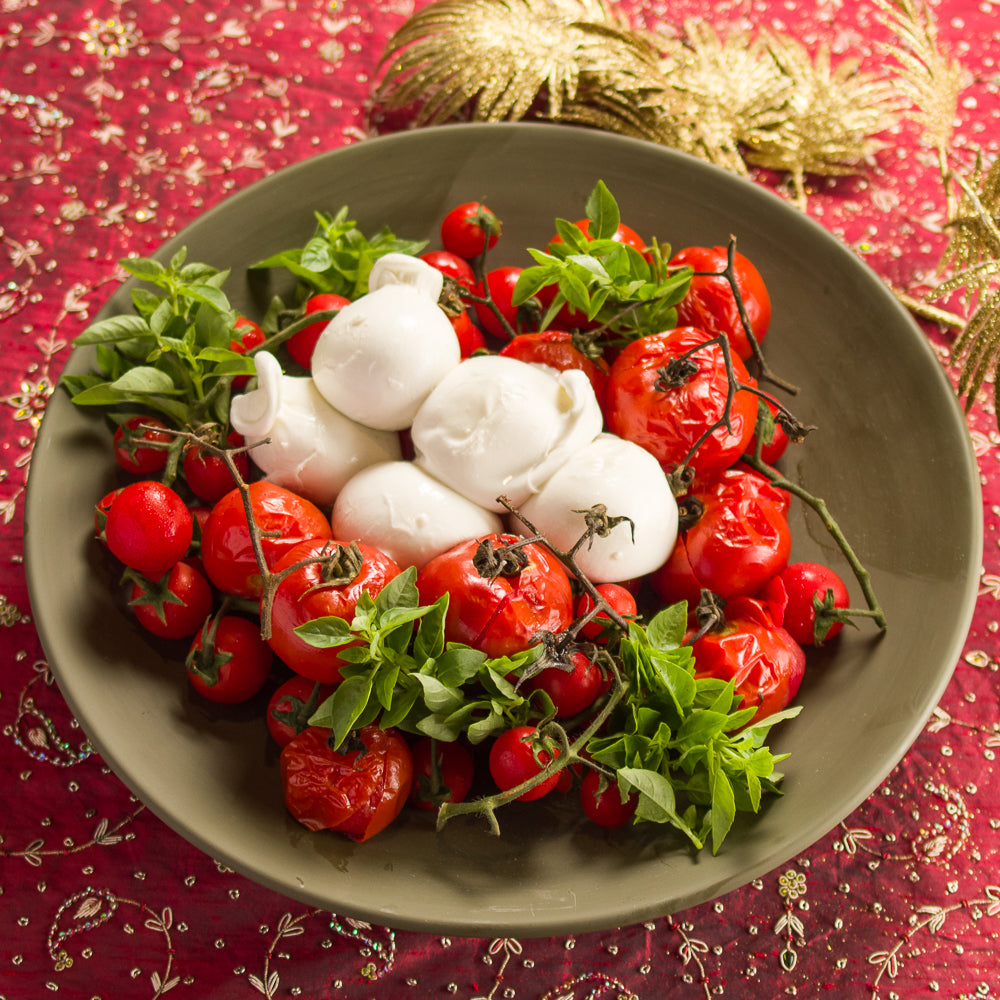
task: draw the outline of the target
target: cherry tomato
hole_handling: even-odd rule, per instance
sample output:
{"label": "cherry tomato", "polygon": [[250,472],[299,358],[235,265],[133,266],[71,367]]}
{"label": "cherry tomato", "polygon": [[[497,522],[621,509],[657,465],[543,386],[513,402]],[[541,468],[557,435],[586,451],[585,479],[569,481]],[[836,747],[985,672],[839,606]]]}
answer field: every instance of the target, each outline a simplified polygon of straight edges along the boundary
{"label": "cherry tomato", "polygon": [[478,350],[483,350],[488,347],[485,338],[479,327],[474,324],[469,315],[468,310],[464,310],[456,316],[449,317],[456,334],[459,344],[461,358],[466,359]]}
{"label": "cherry tomato", "polygon": [[[627,345],[615,360],[610,371],[606,414],[609,430],[644,447],[669,471],[684,462],[695,444],[709,428],[718,423],[687,463],[701,479],[713,476],[734,463],[745,450],[754,431],[757,412],[757,397],[747,390],[736,391],[729,413],[731,430],[722,421],[730,386],[722,349],[717,343],[694,351],[688,358],[694,371],[687,377],[682,375],[676,385],[666,385],[662,379],[668,365],[707,340],[707,334],[688,326],[643,337]],[[743,385],[755,385],[741,360],[731,357],[736,380]]]}
{"label": "cherry tomato", "polygon": [[[446,742],[424,737],[411,744],[414,779],[410,794],[410,802],[423,811],[433,811],[445,802],[462,802],[467,797],[474,778],[474,760],[464,745],[456,742]],[[436,775],[434,762],[436,758]]]}
{"label": "cherry tomato", "polygon": [[[309,369],[314,348],[328,321],[318,321],[306,326],[287,340],[285,345],[291,358],[304,368]],[[304,316],[335,309],[339,311],[350,304],[350,300],[340,295],[332,293],[320,293],[309,298],[304,305]]]}
{"label": "cherry tomato", "polygon": [[[761,460],[772,467],[783,455],[789,443],[787,434],[782,426],[776,420],[771,427],[772,432],[770,440],[761,445],[760,456]],[[756,428],[745,451],[749,454],[756,454],[757,438]],[[758,405],[768,407],[773,418],[777,411],[776,407],[768,401],[760,400]]]}
{"label": "cherry tomato", "polygon": [[756,707],[757,711],[749,723],[755,722],[788,706],[796,694],[803,678],[806,663],[803,649],[784,628],[776,624],[765,604],[753,598],[739,597],[726,603],[726,623],[720,630],[708,633],[692,643],[692,651],[696,659],[696,677],[712,677],[726,681],[734,681],[736,694],[741,697],[743,707]]}
{"label": "cherry tomato", "polygon": [[258,624],[238,615],[218,615],[205,623],[193,641],[186,660],[188,678],[195,691],[212,702],[229,705],[245,702],[259,693],[267,682],[273,661],[273,654],[261,637]]}
{"label": "cherry tomato", "polygon": [[[146,416],[134,416],[127,420],[114,431],[113,444],[115,460],[122,469],[134,475],[150,476],[164,468],[168,458],[167,448],[151,445],[169,445],[173,439],[172,435],[166,432],[168,425],[158,418]],[[154,429],[138,431],[139,426],[147,426]],[[143,442],[151,443],[144,446]]]}
{"label": "cherry tomato", "polygon": [[[740,318],[738,307],[728,280],[723,274],[728,264],[728,251],[726,247],[690,247],[677,252],[667,264],[672,268],[689,265],[698,273],[692,280],[689,292],[677,306],[678,324],[696,327],[712,335],[725,334],[729,339],[735,353],[745,360],[751,357],[753,352]],[[739,252],[733,257],[736,282],[755,338],[760,345],[768,331],[771,317],[771,302],[763,279],[752,263]]]}
{"label": "cherry tomato", "polygon": [[[243,354],[258,346],[266,340],[266,335],[258,324],[246,317],[238,316],[234,324],[234,332],[239,336],[231,340],[229,346],[232,351]],[[234,389],[244,389],[250,380],[250,375],[240,375],[233,378],[232,385]]]}
{"label": "cherry tomato", "polygon": [[180,561],[157,581],[143,579],[133,582],[130,592],[129,602],[139,622],[147,631],[162,638],[175,639],[190,636],[197,632],[211,615],[213,604],[213,591],[203,575],[186,561]]}
{"label": "cherry tomato", "polygon": [[602,774],[590,768],[585,775],[581,783],[580,800],[582,811],[591,821],[605,828],[618,828],[630,822],[636,811],[638,803],[638,795],[634,792],[630,792],[623,803],[617,781],[606,781],[602,790]]}
{"label": "cherry tomato", "polygon": [[362,728],[337,751],[330,749],[327,742],[329,730],[312,726],[294,738],[281,752],[280,763],[286,805],[295,819],[310,830],[336,830],[356,841],[364,841],[386,828],[398,815],[409,796],[413,773],[411,753],[405,740],[394,730],[383,730],[374,724]]}
{"label": "cherry tomato", "polygon": [[[637,616],[638,610],[634,595],[623,585],[612,583],[601,583],[594,587],[615,612],[626,618],[633,618]],[[599,611],[597,615],[582,628],[580,634],[585,638],[598,641],[608,628],[617,628],[605,611]],[[588,593],[583,593],[577,600],[575,608],[575,617],[580,618],[587,614],[596,604]]]}
{"label": "cherry tomato", "polygon": [[[635,230],[621,222],[610,238],[613,241],[631,246],[642,254],[646,249],[646,243]],[[591,239],[589,231],[591,220],[586,218],[575,221],[575,225],[587,238]],[[563,243],[562,238],[556,234],[549,243]]]}
{"label": "cherry tomato", "polygon": [[485,535],[462,542],[428,562],[418,573],[416,583],[422,604],[432,604],[445,593],[451,594],[445,624],[445,638],[478,648],[493,658],[524,650],[539,631],[562,632],[572,621],[572,595],[568,577],[564,569],[544,547],[530,543],[519,549],[526,561],[520,570],[511,569],[508,574],[488,570],[482,576],[473,561],[482,543],[497,549],[518,540],[516,535]]}
{"label": "cherry tomato", "polygon": [[270,697],[265,717],[269,733],[279,747],[284,747],[297,735],[308,728],[308,721],[317,708],[335,689],[334,685],[325,685],[295,674],[279,686]]}
{"label": "cherry tomato", "polygon": [[783,587],[785,600],[782,625],[800,645],[810,645],[830,639],[837,635],[843,628],[843,622],[833,622],[823,635],[816,636],[816,610],[813,602],[815,598],[824,603],[828,591],[832,591],[834,608],[847,608],[850,604],[848,588],[842,578],[832,569],[824,565],[811,562],[797,562],[788,565],[765,587],[764,596],[774,598],[777,585]]}
{"label": "cherry tomato", "polygon": [[190,513],[180,496],[170,488],[156,481],[144,480],[125,486],[110,505],[105,522],[105,537],[109,550],[124,564],[150,578],[157,579],[178,562],[187,552],[193,538],[193,521]]}
{"label": "cherry tomato", "polygon": [[441,227],[441,241],[444,249],[466,260],[478,258],[486,248],[492,248],[498,240],[501,230],[501,223],[494,213],[480,202],[467,202],[454,207],[444,217]]}
{"label": "cherry tomato", "polygon": [[352,547],[324,538],[302,541],[287,551],[274,565],[274,571],[280,573],[303,559],[317,559],[283,577],[275,592],[272,607],[270,644],[275,653],[294,671],[310,679],[329,683],[339,681],[342,661],[337,648],[326,649],[313,646],[295,634],[294,628],[318,617],[335,616],[350,621],[354,615],[357,602],[365,590],[374,598],[400,571],[399,566],[385,553],[363,543],[357,543]]}
{"label": "cherry tomato", "polygon": [[[519,331],[518,308],[513,305],[512,300],[513,292],[523,268],[507,266],[493,269],[486,274],[485,281],[478,281],[474,289],[476,296],[485,297],[487,286],[493,303],[515,333]],[[476,302],[473,307],[479,323],[486,332],[500,339],[506,340],[511,338],[511,333],[500,321],[492,308],[488,305]]]}
{"label": "cherry tomato", "polygon": [[105,534],[105,527],[108,513],[112,504],[120,493],[122,488],[118,488],[108,493],[95,505],[94,512],[94,524],[96,537],[102,541],[106,541]]}
{"label": "cherry tomato", "polygon": [[[185,480],[195,496],[209,504],[215,504],[237,484],[225,460],[197,446],[192,445],[185,449],[182,465]],[[241,477],[245,482],[249,477],[251,470],[250,461],[246,452],[240,452],[232,456]],[[234,431],[229,433],[226,442],[228,448],[240,448],[244,443],[243,437]]]}
{"label": "cherry tomato", "polygon": [[753,595],[788,563],[792,541],[787,518],[790,496],[771,484],[764,476],[743,465],[737,465],[721,474],[711,483],[693,490],[681,504],[696,511],[694,524],[682,529],[671,555],[663,566],[650,575],[650,582],[661,598],[668,602],[687,600],[691,606],[697,604],[701,590],[706,589],[725,599]]}
{"label": "cherry tomato", "polygon": [[[489,771],[494,782],[501,791],[507,791],[537,776],[552,759],[559,756],[559,749],[554,746],[550,750],[543,746],[535,746],[539,736],[536,727],[526,725],[514,727],[504,732],[494,741],[489,754]],[[558,771],[519,796],[517,801],[534,801],[544,796],[558,784],[559,775]]]}
{"label": "cherry tomato", "polygon": [[583,370],[590,380],[598,402],[603,412],[606,404],[608,373],[604,366],[586,355],[578,349],[570,332],[555,330],[519,334],[502,347],[499,353],[530,363],[543,364],[559,371],[574,369]]}
{"label": "cherry tomato", "polygon": [[[262,584],[249,533],[241,493],[238,488],[229,492],[214,507],[203,532],[201,554],[210,581],[223,592],[246,598],[260,597]],[[249,485],[249,496],[255,523],[262,532],[261,544],[266,566],[271,569],[284,553],[305,539],[330,538],[332,533],[328,519],[315,505],[280,486],[262,480]]]}
{"label": "cherry tomato", "polygon": [[466,259],[452,252],[444,250],[434,250],[422,254],[421,259],[444,274],[471,292],[476,282],[475,275],[472,268]]}
{"label": "cherry tomato", "polygon": [[590,707],[601,692],[604,684],[604,676],[600,668],[584,652],[574,652],[571,657],[572,669],[567,671],[556,666],[547,667],[530,678],[525,685],[532,691],[544,691],[552,700],[557,718],[570,718],[583,712]]}

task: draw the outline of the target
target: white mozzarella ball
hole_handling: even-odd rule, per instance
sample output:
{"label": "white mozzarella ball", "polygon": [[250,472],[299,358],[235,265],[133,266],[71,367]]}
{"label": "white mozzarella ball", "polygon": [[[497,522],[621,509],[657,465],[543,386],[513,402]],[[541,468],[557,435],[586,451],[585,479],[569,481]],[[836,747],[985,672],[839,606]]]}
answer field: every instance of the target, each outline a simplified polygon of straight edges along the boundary
{"label": "white mozzarella ball", "polygon": [[412,462],[395,461],[370,466],[354,476],[337,497],[331,516],[334,537],[345,540],[359,539],[385,552],[402,567],[413,565],[419,569],[431,559],[466,539],[503,531],[503,522],[498,515],[483,509],[442,484]]}
{"label": "white mozzarella ball", "polygon": [[312,379],[285,375],[273,354],[262,352],[255,356],[257,388],[232,398],[230,415],[232,426],[253,446],[248,454],[270,481],[289,489],[323,507],[330,506],[344,485],[360,470],[373,463],[399,459],[401,452],[398,433],[369,428],[352,420],[328,404],[316,388]]}
{"label": "white mozzarella ball", "polygon": [[555,372],[498,354],[469,357],[445,376],[417,412],[411,431],[417,463],[437,478],[482,507],[497,511],[505,509],[495,499],[504,494],[515,507],[540,490],[548,478],[581,448],[593,440],[602,429],[603,417],[589,380],[582,371]]}
{"label": "white mozzarella ball", "polygon": [[[438,382],[461,361],[460,350],[453,326],[437,303],[442,275],[420,259],[388,254],[373,266],[377,287],[343,308],[322,332],[312,355],[311,370],[318,390],[330,404],[358,422],[380,430],[399,430],[409,426],[419,406]],[[385,262],[388,257],[404,257],[405,267],[398,261]]]}
{"label": "white mozzarella ball", "polygon": [[582,573],[593,582],[619,582],[642,576],[656,569],[666,561],[676,542],[678,527],[677,505],[660,464],[642,447],[611,434],[604,433],[573,456],[572,460],[555,472],[538,494],[520,506],[524,517],[556,546],[565,550],[571,549],[586,528],[583,515],[574,513],[603,503],[609,516],[628,516],[634,523],[634,538],[628,521],[617,524],[605,538],[596,536],[576,553],[576,560]]}

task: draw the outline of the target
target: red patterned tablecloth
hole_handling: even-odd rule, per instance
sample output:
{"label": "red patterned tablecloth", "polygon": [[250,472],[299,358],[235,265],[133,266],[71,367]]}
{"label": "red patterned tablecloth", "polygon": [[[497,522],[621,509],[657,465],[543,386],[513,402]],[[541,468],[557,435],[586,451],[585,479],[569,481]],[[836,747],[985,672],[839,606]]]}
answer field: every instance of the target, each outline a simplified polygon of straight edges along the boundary
{"label": "red patterned tablecloth", "polygon": [[[980,603],[955,677],[913,749],[867,802],[809,850],[744,888],[681,913],[621,929],[546,940],[446,938],[353,923],[345,916],[310,910],[230,872],[181,839],[142,806],[87,746],[49,673],[32,621],[21,553],[25,481],[40,420],[74,338],[110,292],[119,257],[145,253],[233,191],[290,163],[370,135],[370,86],[385,40],[414,10],[413,0],[250,0],[221,4],[183,0],[0,0],[0,699],[0,999],[33,1000],[49,994],[75,998],[304,996],[309,997],[607,998],[836,996],[1000,998],[995,948],[1000,928],[1000,712],[997,698],[1000,492],[994,415],[977,405],[969,417],[983,479],[986,535]],[[814,184],[807,210],[894,284],[907,289],[927,277],[942,247],[943,196],[934,165],[905,126],[862,176]],[[618,5],[641,27],[703,15],[719,28],[770,27],[878,64],[884,31],[873,4],[856,0],[749,0],[743,3],[639,0]],[[996,156],[1000,129],[1000,7],[995,0],[943,0],[934,7],[942,42],[968,69],[955,142]],[[949,338],[928,329],[944,365]]]}

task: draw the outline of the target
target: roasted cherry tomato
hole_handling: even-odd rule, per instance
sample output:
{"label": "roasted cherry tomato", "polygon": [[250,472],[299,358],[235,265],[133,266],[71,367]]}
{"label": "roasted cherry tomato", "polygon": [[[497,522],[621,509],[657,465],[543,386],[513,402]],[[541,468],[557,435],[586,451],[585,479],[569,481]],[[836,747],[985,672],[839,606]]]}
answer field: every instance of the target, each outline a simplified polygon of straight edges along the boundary
{"label": "roasted cherry tomato", "polygon": [[[164,468],[168,458],[167,448],[173,439],[172,435],[167,432],[167,424],[158,418],[147,416],[133,416],[116,428],[113,438],[114,453],[117,464],[126,471],[134,475],[150,476]],[[139,430],[140,426],[148,429]]]}
{"label": "roasted cherry tomato", "polygon": [[501,230],[501,223],[495,214],[486,206],[479,202],[468,202],[456,206],[445,215],[441,227],[441,241],[444,249],[466,260],[478,258],[483,252],[484,248],[492,248],[498,240]]}
{"label": "roasted cherry tomato", "polygon": [[510,655],[526,648],[540,630],[555,633],[565,630],[572,620],[572,596],[568,576],[559,562],[542,546],[531,544],[520,546],[514,555],[524,560],[520,570],[512,559],[502,571],[485,566],[482,575],[476,564],[484,565],[476,558],[482,544],[496,551],[519,540],[516,535],[487,535],[462,542],[431,560],[419,571],[416,582],[422,604],[432,604],[445,593],[451,594],[445,624],[445,638],[478,648],[491,657]]}
{"label": "roasted cherry tomato", "polygon": [[472,756],[465,746],[457,742],[447,742],[424,737],[411,744],[414,779],[410,794],[410,802],[421,810],[433,811],[446,802],[462,802],[467,797],[473,781],[475,768]]}
{"label": "roasted cherry tomato", "polygon": [[[753,595],[788,563],[792,540],[787,516],[790,500],[789,495],[771,484],[764,476],[744,465],[737,465],[721,474],[711,482],[694,490],[680,501],[685,514],[677,542],[667,562],[648,578],[656,591],[667,603],[686,599],[693,608],[704,588],[725,599]],[[684,527],[689,514],[693,521]]]}
{"label": "roasted cherry tomato", "polygon": [[[240,489],[233,489],[216,504],[204,528],[201,549],[201,556],[210,580],[220,590],[240,597],[255,598],[260,596],[262,583],[250,538]],[[249,485],[249,495],[255,522],[262,533],[261,545],[267,567],[271,570],[284,553],[302,541],[315,538],[330,538],[332,533],[328,519],[315,505],[280,486],[262,480]]]}
{"label": "roasted cherry tomato", "polygon": [[211,614],[213,605],[213,591],[203,574],[186,561],[181,560],[157,581],[141,577],[133,582],[128,600],[139,622],[146,630],[159,637],[173,639],[191,636],[199,630]]}
{"label": "roasted cherry tomato", "polygon": [[845,582],[835,571],[824,565],[811,562],[798,562],[787,565],[765,588],[764,597],[781,600],[776,588],[784,588],[784,611],[782,625],[801,645],[811,645],[833,638],[843,629],[843,623],[838,621],[832,623],[825,629],[821,626],[817,635],[817,613],[814,603],[814,598],[824,603],[828,592],[832,592],[834,608],[847,608],[850,604],[849,593]]}
{"label": "roasted cherry tomato", "polygon": [[[734,463],[745,450],[754,431],[757,413],[757,396],[743,389],[734,393],[729,414],[729,426],[723,421],[730,386],[722,348],[717,344],[698,347],[710,339],[706,333],[688,326],[639,338],[626,346],[615,360],[610,371],[606,414],[609,430],[649,450],[668,471],[686,462],[701,480],[713,476]],[[742,361],[732,356],[732,368],[738,383],[755,386]],[[688,458],[693,446],[714,426],[709,435]]]}
{"label": "roasted cherry tomato", "polygon": [[753,707],[757,709],[751,724],[788,706],[797,693],[803,677],[806,663],[803,649],[784,628],[776,624],[768,607],[762,602],[752,598],[740,597],[728,602],[725,609],[726,622],[721,629],[706,634],[692,643],[692,651],[695,657],[697,677],[710,677],[734,682],[736,694],[741,697],[743,708]]}
{"label": "roasted cherry tomato", "polygon": [[319,617],[334,616],[349,620],[353,619],[358,599],[366,591],[374,598],[400,571],[399,566],[385,553],[361,542],[348,546],[325,538],[304,541],[288,550],[274,566],[274,571],[280,573],[304,559],[316,559],[283,577],[275,591],[271,614],[271,634],[268,641],[276,654],[294,671],[310,679],[330,683],[339,681],[342,661],[338,651],[341,647],[326,649],[311,645],[297,635],[294,628]]}
{"label": "roasted cherry tomato", "polygon": [[294,675],[280,685],[270,697],[266,712],[266,723],[270,734],[279,747],[284,747],[296,736],[309,727],[308,722],[318,706],[335,690],[335,686],[322,684],[299,675]]}
{"label": "roasted cherry tomato", "polygon": [[[474,289],[476,296],[485,297],[487,287],[491,301],[515,333],[519,332],[521,326],[518,307],[513,306],[512,298],[514,289],[523,269],[519,267],[506,266],[493,269],[486,274],[485,281],[478,281]],[[506,340],[511,338],[511,333],[498,318],[493,308],[484,303],[476,302],[473,307],[479,323],[486,332],[500,339]]]}
{"label": "roasted cherry tomato", "polygon": [[546,365],[559,371],[574,369],[582,370],[591,381],[597,400],[603,412],[606,403],[608,372],[604,366],[586,355],[575,345],[573,335],[566,331],[548,330],[535,333],[519,334],[502,347],[499,353],[505,356],[513,357],[526,362]]}
{"label": "roasted cherry tomato", "polygon": [[[552,759],[559,757],[559,749],[553,745],[549,747],[540,739],[538,731],[534,726],[516,726],[504,732],[494,741],[489,754],[489,771],[494,782],[501,791],[507,791],[537,776]],[[559,778],[557,771],[517,797],[519,801],[533,801],[542,797],[556,787]]]}
{"label": "roasted cherry tomato", "polygon": [[104,528],[105,540],[111,553],[127,566],[153,579],[157,579],[178,562],[187,552],[193,537],[192,516],[180,496],[171,488],[153,480],[143,480],[124,487],[114,499],[107,513]]}
{"label": "roasted cherry tomato", "polygon": [[592,659],[584,653],[578,651],[571,655],[572,669],[567,670],[557,666],[550,666],[529,678],[525,686],[532,691],[543,691],[551,698],[557,718],[570,718],[583,712],[591,706],[604,687],[604,674]]}
{"label": "roasted cherry tomato", "polygon": [[376,725],[367,725],[351,736],[338,751],[331,750],[327,741],[330,730],[312,726],[294,738],[281,752],[280,763],[286,805],[295,819],[309,830],[316,831],[327,829],[338,831],[357,841],[367,840],[387,827],[398,815],[408,798],[412,782],[412,757],[406,741],[394,730],[382,730]]}
{"label": "roasted cherry tomato", "polygon": [[602,783],[602,774],[590,768],[585,775],[581,783],[580,800],[582,811],[591,821],[605,828],[617,828],[630,822],[635,814],[638,803],[638,795],[634,791],[627,794],[624,803],[616,781],[605,779]]}
{"label": "roasted cherry tomato", "polygon": [[194,689],[205,698],[216,703],[230,705],[245,702],[260,692],[267,682],[273,661],[271,650],[261,637],[258,623],[237,615],[218,615],[205,623],[192,643],[186,662],[189,681]]}
{"label": "roasted cherry tomato", "polygon": [[[182,465],[185,480],[192,492],[199,499],[209,504],[216,503],[237,485],[233,475],[224,459],[196,445],[192,445],[185,449]],[[245,481],[249,478],[251,470],[250,461],[246,452],[238,452],[232,456],[241,478]],[[226,447],[231,448],[240,448],[244,443],[243,437],[234,431],[227,436]]]}
{"label": "roasted cherry tomato", "polygon": [[[638,612],[637,603],[633,594],[624,586],[614,583],[601,583],[594,587],[613,610],[626,619],[635,618]],[[599,611],[581,630],[581,635],[585,638],[593,640],[601,639],[606,630],[617,628],[605,611]],[[575,618],[582,618],[596,605],[588,593],[583,593],[577,600],[575,608]]]}
{"label": "roasted cherry tomato", "polygon": [[[317,342],[328,322],[319,320],[308,325],[288,339],[285,344],[289,354],[300,366],[309,370],[313,352]],[[340,310],[350,304],[350,300],[340,295],[332,293],[320,293],[309,298],[305,303],[303,315],[307,316],[330,310]]]}
{"label": "roasted cherry tomato", "polygon": [[444,275],[470,291],[474,288],[476,281],[474,272],[468,260],[452,252],[444,250],[435,250],[422,253],[421,259],[439,271]]}
{"label": "roasted cherry tomato", "polygon": [[[728,278],[723,275],[728,263],[727,247],[690,247],[677,252],[667,264],[672,268],[688,265],[696,272],[687,295],[677,306],[678,324],[696,327],[712,335],[723,334],[728,338],[735,353],[745,360],[752,356],[752,347],[744,329]],[[734,255],[734,268],[737,286],[749,320],[751,330],[759,345],[769,329],[771,315],[771,302],[763,279],[752,263],[740,253]]]}

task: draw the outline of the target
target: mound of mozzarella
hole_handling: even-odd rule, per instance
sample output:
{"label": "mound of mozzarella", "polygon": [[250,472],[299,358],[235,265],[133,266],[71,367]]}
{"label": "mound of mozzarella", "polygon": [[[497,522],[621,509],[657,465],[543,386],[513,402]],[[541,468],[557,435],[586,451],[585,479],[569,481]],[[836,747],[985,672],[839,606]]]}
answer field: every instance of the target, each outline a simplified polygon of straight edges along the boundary
{"label": "mound of mozzarella", "polygon": [[[232,400],[231,421],[252,448],[250,455],[267,478],[329,509],[335,538],[361,540],[386,552],[400,565],[421,567],[430,559],[468,538],[509,530],[541,533],[560,548],[570,549],[585,530],[583,511],[602,503],[609,515],[628,517],[603,537],[596,535],[576,553],[577,564],[592,582],[624,581],[650,573],[667,559],[677,537],[677,507],[659,463],[641,447],[603,431],[603,417],[587,375],[575,370],[562,372],[496,355],[478,355],[462,361],[453,328],[437,303],[444,280],[440,272],[415,257],[388,253],[372,266],[368,293],[343,309],[325,328],[312,355],[312,377],[285,376],[273,354],[256,355],[257,386]],[[415,458],[403,460],[398,431],[409,428]],[[501,497],[518,510],[526,523],[505,524]]]}

